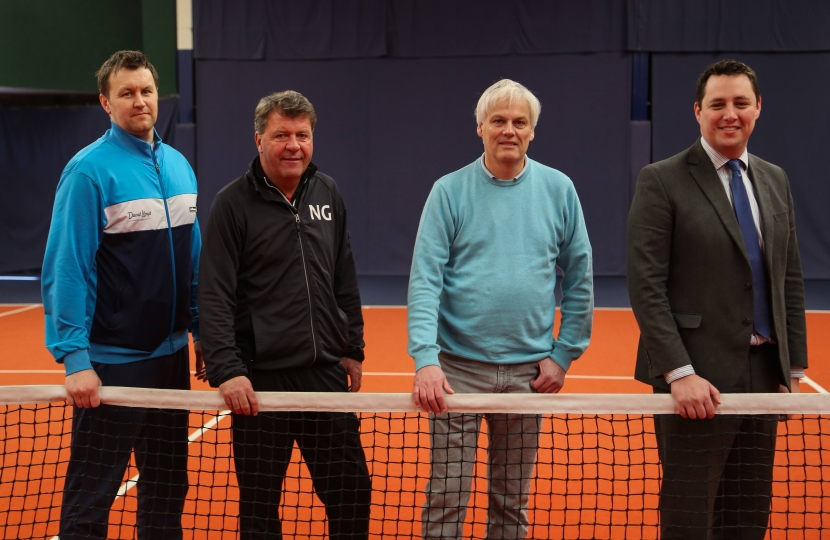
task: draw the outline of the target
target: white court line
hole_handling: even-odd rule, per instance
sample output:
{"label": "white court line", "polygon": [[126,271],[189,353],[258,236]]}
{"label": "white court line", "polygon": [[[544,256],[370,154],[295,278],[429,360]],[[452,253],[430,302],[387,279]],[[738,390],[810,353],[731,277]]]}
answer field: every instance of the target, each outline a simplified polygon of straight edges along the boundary
{"label": "white court line", "polygon": [[[577,379],[619,380],[633,380],[633,377],[624,376],[578,375],[566,375],[566,378]],[[64,370],[0,370],[0,374],[64,374]],[[375,376],[408,377],[414,377],[415,372],[363,372],[362,376]],[[195,371],[191,371],[191,374],[195,374]]]}
{"label": "white court line", "polygon": [[33,304],[25,307],[14,310],[9,311],[0,313],[0,317],[3,317],[31,310],[42,306],[42,304]]}
{"label": "white court line", "polygon": [[[216,427],[221,420],[229,415],[231,411],[222,411],[201,427],[188,436],[188,445],[194,442],[203,436],[205,432]],[[127,494],[132,488],[136,486],[139,475],[137,474],[122,484],[116,495],[116,500],[121,497]],[[58,535],[50,540],[60,540]]]}
{"label": "white court line", "polygon": [[823,393],[824,394],[828,393],[828,391],[820,385],[808,377],[806,375],[803,380],[806,384],[810,386],[819,393]]}
{"label": "white court line", "polygon": [[0,374],[64,374],[66,370],[0,370]]}

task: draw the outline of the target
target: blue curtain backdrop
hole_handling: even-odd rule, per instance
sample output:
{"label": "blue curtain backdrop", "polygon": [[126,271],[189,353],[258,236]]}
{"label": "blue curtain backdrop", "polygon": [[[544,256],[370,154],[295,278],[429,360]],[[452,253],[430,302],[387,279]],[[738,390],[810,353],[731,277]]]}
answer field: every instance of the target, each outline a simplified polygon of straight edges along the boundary
{"label": "blue curtain backdrop", "polygon": [[[630,124],[633,53],[651,58],[650,88],[651,160],[664,159],[691,144],[699,133],[691,111],[696,77],[708,63],[723,55],[744,60],[758,71],[764,95],[764,107],[749,151],[786,168],[793,186],[800,243],[806,277],[830,279],[830,220],[824,206],[829,194],[820,161],[830,122],[830,106],[822,98],[830,76],[830,2],[807,0],[517,0],[510,2],[487,0],[305,0],[193,0],[196,71],[197,141],[201,212],[207,212],[216,190],[243,172],[254,153],[252,117],[257,100],[267,93],[293,87],[309,96],[321,116],[315,139],[315,162],[339,181],[347,201],[359,272],[366,274],[406,274],[423,201],[434,180],[472,161],[482,151],[471,112],[482,90],[501,77],[516,78],[539,95],[544,109],[529,155],[572,176],[585,209],[598,275],[624,275],[624,229],[630,197],[630,168],[645,161],[638,148],[648,146],[648,123]],[[41,264],[56,183],[67,160],[107,129],[107,118],[100,108],[57,108],[0,110],[0,272],[32,271]],[[174,146],[176,98],[162,102],[159,131]],[[192,125],[179,125],[179,133],[192,133]],[[190,154],[192,138],[181,148]]]}
{"label": "blue curtain backdrop", "polygon": [[[42,264],[56,188],[64,166],[80,150],[100,137],[110,126],[110,119],[100,105],[79,107],[0,108],[0,232],[0,273],[19,272],[38,272]],[[178,98],[160,99],[156,128],[163,140],[173,145],[174,120],[177,116]]]}
{"label": "blue curtain backdrop", "polygon": [[253,113],[259,98],[273,91],[290,88],[301,92],[311,100],[318,114],[313,162],[338,181],[347,204],[351,236],[359,274],[407,274],[422,206],[433,183],[440,177],[466,165],[483,154],[483,146],[475,131],[474,107],[482,91],[501,77],[513,78],[528,86],[542,101],[542,114],[528,155],[565,173],[573,179],[584,209],[595,256],[595,271],[601,275],[624,275],[624,223],[629,203],[628,158],[630,58],[621,54],[521,57],[400,59],[288,62],[201,61],[197,65],[197,125],[200,210],[204,216],[216,191],[243,172],[256,154],[253,138]]}
{"label": "blue curtain backdrop", "polygon": [[[794,200],[798,239],[805,278],[830,279],[830,184],[827,180],[824,162],[830,139],[830,104],[822,98],[830,86],[830,53],[768,55],[755,53],[740,54],[740,59],[750,65],[758,74],[762,98],[762,109],[748,146],[749,152],[782,167],[787,172]],[[653,116],[653,160],[657,161],[671,156],[690,146],[701,134],[693,112],[696,77],[710,64],[725,55],[692,55],[660,54],[653,56],[652,74]]]}

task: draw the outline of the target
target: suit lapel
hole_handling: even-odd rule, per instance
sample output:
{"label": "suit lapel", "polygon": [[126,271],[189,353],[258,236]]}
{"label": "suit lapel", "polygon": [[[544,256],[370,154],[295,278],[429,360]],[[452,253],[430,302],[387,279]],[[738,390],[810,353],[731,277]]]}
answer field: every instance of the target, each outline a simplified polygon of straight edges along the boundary
{"label": "suit lapel", "polygon": [[709,157],[698,140],[692,147],[689,152],[688,164],[690,173],[712,205],[726,229],[746,259],[749,260],[735,212],[727,196],[723,185]]}
{"label": "suit lapel", "polygon": [[765,173],[762,168],[758,166],[758,162],[750,153],[749,158],[749,167],[748,172],[754,186],[757,201],[759,209],[761,228],[763,232],[764,248],[764,258],[768,272],[772,267],[772,259],[774,236],[774,227],[772,215],[769,181]]}

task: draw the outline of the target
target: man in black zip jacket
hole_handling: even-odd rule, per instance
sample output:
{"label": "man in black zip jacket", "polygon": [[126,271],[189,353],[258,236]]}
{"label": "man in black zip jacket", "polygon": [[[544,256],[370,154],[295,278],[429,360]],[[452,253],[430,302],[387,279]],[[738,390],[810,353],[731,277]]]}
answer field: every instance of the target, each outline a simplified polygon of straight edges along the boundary
{"label": "man in black zip jacket", "polygon": [[255,391],[307,392],[357,392],[361,385],[363,350],[363,322],[355,266],[349,243],[344,204],[334,180],[311,163],[316,115],[311,103],[298,92],[284,91],[264,97],[255,110],[255,137],[258,153],[247,173],[229,184],[216,195],[205,230],[200,270],[199,300],[201,304],[202,345],[209,382],[219,389],[233,416],[233,452],[240,492],[240,531],[242,539],[281,538],[279,506],[283,481],[295,440],[309,469],[317,495],[326,506],[330,539],[367,538],[371,483],[359,434],[359,421],[353,413],[287,412],[259,414]]}

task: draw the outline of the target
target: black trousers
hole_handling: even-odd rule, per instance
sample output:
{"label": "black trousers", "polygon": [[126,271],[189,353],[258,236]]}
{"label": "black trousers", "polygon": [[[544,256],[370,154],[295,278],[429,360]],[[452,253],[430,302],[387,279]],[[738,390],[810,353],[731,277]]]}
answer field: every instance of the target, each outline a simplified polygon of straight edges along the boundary
{"label": "black trousers", "polygon": [[[763,540],[767,531],[771,499],[773,466],[778,419],[778,415],[717,415],[711,419],[684,419],[678,415],[655,415],[655,429],[663,476],[659,501],[661,538],[665,540],[686,539]],[[734,393],[778,392],[781,381],[777,346],[766,344],[750,348],[745,374],[730,391]]]}
{"label": "black trousers", "polygon": [[[59,535],[62,540],[107,538],[109,511],[120,487],[131,453],[134,449],[139,476],[137,483],[137,531],[139,540],[182,539],[181,516],[188,488],[187,468],[188,446],[188,411],[164,409],[150,409],[102,405],[96,408],[74,408],[70,454],[63,495]],[[186,347],[171,355],[125,364],[92,364],[104,386],[114,386],[180,389],[190,389],[189,355]]]}
{"label": "black trousers", "polygon": [[[316,494],[325,505],[328,522],[329,537],[333,540],[367,538],[371,497],[371,481],[359,432],[359,421],[354,413],[298,412],[261,413],[257,416],[233,415],[233,439],[234,459],[240,491],[240,539],[245,540],[282,538],[279,510],[283,483],[295,441],[311,474]],[[346,372],[340,364],[299,369],[263,372],[251,371],[250,378],[255,391],[290,391],[347,392]]]}

